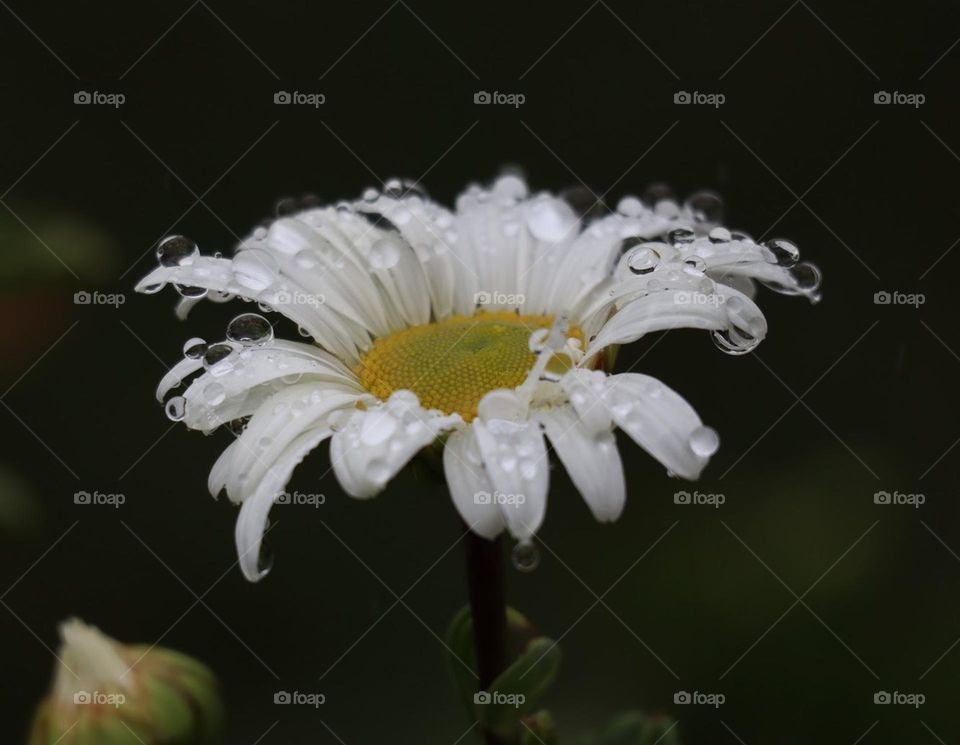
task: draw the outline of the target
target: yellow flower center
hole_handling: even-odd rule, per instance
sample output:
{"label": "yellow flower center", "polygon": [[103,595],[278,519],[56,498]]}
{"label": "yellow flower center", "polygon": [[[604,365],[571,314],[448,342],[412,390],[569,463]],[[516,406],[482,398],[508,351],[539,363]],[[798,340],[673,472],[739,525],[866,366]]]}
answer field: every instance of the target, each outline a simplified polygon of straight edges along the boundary
{"label": "yellow flower center", "polygon": [[[377,339],[361,359],[356,371],[363,386],[381,400],[398,390],[410,390],[417,395],[422,406],[449,414],[458,413],[469,423],[476,415],[479,402],[488,391],[500,388],[515,388],[524,382],[536,359],[529,345],[531,334],[539,329],[550,329],[554,319],[546,315],[520,315],[508,311],[482,312],[472,316],[455,316],[440,322],[411,327]],[[582,331],[571,325],[566,335],[583,341]]]}

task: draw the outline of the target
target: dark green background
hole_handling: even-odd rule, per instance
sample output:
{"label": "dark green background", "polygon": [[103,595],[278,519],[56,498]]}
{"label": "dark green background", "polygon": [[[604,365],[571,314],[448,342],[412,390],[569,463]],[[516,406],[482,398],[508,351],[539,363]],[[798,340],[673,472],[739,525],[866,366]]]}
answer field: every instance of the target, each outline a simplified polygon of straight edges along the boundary
{"label": "dark green background", "polygon": [[[957,710],[960,619],[960,526],[957,505],[957,442],[957,289],[960,227],[957,105],[960,46],[933,63],[960,37],[960,12],[954,4],[804,3],[291,3],[63,3],[10,1],[0,8],[0,192],[13,212],[0,208],[3,279],[3,540],[0,554],[1,612],[5,737],[16,742],[52,671],[57,621],[75,613],[122,640],[161,643],[201,656],[221,674],[230,706],[230,744],[270,743],[395,741],[452,744],[468,726],[448,680],[438,636],[465,598],[459,545],[378,622],[399,596],[458,538],[458,521],[444,489],[408,471],[368,504],[349,499],[327,471],[326,447],[300,467],[290,488],[327,494],[323,508],[276,508],[274,573],[255,587],[232,568],[235,508],[206,495],[206,474],[230,435],[208,437],[171,427],[152,398],[154,385],[190,335],[218,338],[236,308],[203,304],[186,325],[172,319],[173,295],[134,297],[131,285],[152,266],[152,247],[168,228],[193,236],[205,252],[227,251],[283,197],[313,192],[332,202],[392,176],[421,177],[432,196],[448,204],[469,181],[491,179],[504,164],[520,164],[535,188],[557,190],[582,180],[612,200],[664,180],[683,193],[709,186],[726,196],[729,225],[758,235],[774,221],[826,275],[821,305],[762,293],[771,332],[754,356],[724,357],[701,332],[675,331],[622,350],[617,364],[660,377],[684,395],[721,434],[722,446],[696,489],[727,496],[721,509],[673,505],[678,483],[624,437],[621,446],[630,486],[627,510],[615,526],[597,525],[559,466],[553,472],[541,568],[529,575],[509,573],[508,598],[548,635],[563,638],[564,668],[549,701],[569,743],[623,709],[641,707],[677,716],[686,743],[840,743],[872,743],[957,741]],[[120,111],[71,103],[76,90],[121,91],[128,97]],[[918,710],[872,704],[875,690],[923,692],[928,702]],[[321,110],[273,106],[274,91],[325,92]],[[326,693],[322,710],[272,705],[280,689]],[[123,308],[73,306],[78,289],[128,293]],[[725,693],[721,710],[673,705],[677,689]],[[525,93],[521,109],[474,106],[477,89]],[[720,110],[672,104],[677,89],[725,93]],[[119,510],[73,505],[79,489],[126,494]],[[921,109],[872,104],[876,90],[926,93]],[[874,305],[879,290],[925,293],[921,309]],[[926,495],[921,509],[873,504],[880,489]],[[673,524],[655,548],[591,611],[596,599]],[[41,561],[34,563],[75,521],[80,521]]]}

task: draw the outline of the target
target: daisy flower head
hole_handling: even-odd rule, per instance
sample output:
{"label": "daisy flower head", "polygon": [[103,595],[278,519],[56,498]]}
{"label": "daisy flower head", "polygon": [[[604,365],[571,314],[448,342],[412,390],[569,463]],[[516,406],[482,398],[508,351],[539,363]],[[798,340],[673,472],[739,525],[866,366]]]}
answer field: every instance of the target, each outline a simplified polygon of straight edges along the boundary
{"label": "daisy flower head", "polygon": [[[272,324],[261,313],[242,313],[229,324],[224,341],[188,340],[183,359],[162,379],[157,394],[170,417],[205,433],[227,425],[236,436],[211,469],[208,488],[241,505],[235,533],[242,571],[252,581],[266,573],[258,557],[269,511],[301,460],[328,438],[332,469],[345,492],[357,498],[372,498],[422,449],[442,445],[444,471],[454,505],[473,532],[490,539],[506,530],[525,547],[544,519],[548,490],[548,441],[597,520],[615,521],[623,510],[627,488],[613,429],[619,428],[676,476],[696,480],[720,442],[685,399],[657,379],[635,372],[611,373],[616,348],[652,332],[684,327],[709,331],[722,351],[742,355],[765,337],[767,321],[753,300],[757,281],[781,293],[818,298],[819,272],[787,240],[762,243],[718,225],[718,198],[704,192],[680,204],[658,189],[645,199],[626,197],[606,217],[576,209],[576,200],[530,192],[523,178],[509,173],[488,187],[472,186],[459,196],[452,211],[434,202],[412,184],[395,180],[354,200],[294,211],[256,229],[230,257],[202,256],[189,238],[170,236],[157,247],[160,264],[137,285],[140,292],[156,292],[171,283],[182,296],[177,314],[183,316],[204,296],[220,303],[238,297],[286,317],[299,327],[302,340],[275,339]],[[189,378],[183,394],[169,396]]]}

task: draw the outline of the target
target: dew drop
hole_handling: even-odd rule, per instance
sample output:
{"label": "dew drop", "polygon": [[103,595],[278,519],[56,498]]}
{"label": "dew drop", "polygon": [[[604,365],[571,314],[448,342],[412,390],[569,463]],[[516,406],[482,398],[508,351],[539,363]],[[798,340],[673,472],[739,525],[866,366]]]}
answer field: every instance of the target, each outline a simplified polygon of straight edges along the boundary
{"label": "dew drop", "polygon": [[688,228],[677,228],[670,231],[667,237],[669,242],[674,245],[682,245],[692,243],[696,238],[694,231]]}
{"label": "dew drop", "polygon": [[692,432],[689,438],[689,445],[694,454],[700,457],[711,457],[719,448],[720,441],[718,433],[712,428],[705,426],[700,426]]}
{"label": "dew drop", "polygon": [[209,346],[203,356],[203,365],[205,369],[209,369],[230,356],[234,352],[234,348],[228,344],[221,342]]}
{"label": "dew drop", "polygon": [[258,578],[261,579],[267,576],[273,568],[274,562],[274,553],[270,544],[265,537],[262,537],[257,563]]}
{"label": "dew drop", "polygon": [[189,339],[184,345],[183,353],[186,358],[193,359],[199,359],[204,356],[207,350],[207,344],[202,338],[197,337]]}
{"label": "dew drop", "polygon": [[182,420],[185,415],[186,403],[184,398],[179,395],[168,400],[165,405],[165,411],[167,416],[171,421],[178,422]]}
{"label": "dew drop", "polygon": [[800,254],[798,247],[791,242],[784,239],[774,239],[766,242],[764,245],[773,255],[776,264],[783,267],[793,267],[797,264]]}
{"label": "dew drop", "polygon": [[660,262],[661,256],[654,248],[644,247],[646,248],[639,248],[630,255],[627,261],[627,265],[631,272],[635,274],[648,274],[654,271]]}
{"label": "dew drop", "polygon": [[200,298],[207,294],[207,288],[177,284],[175,282],[174,286],[175,290],[184,298]]}
{"label": "dew drop", "polygon": [[161,265],[167,267],[186,265],[190,264],[199,254],[199,250],[195,242],[183,235],[173,235],[167,237],[160,242],[156,250],[157,257]]}
{"label": "dew drop", "polygon": [[259,241],[263,241],[267,237],[268,233],[268,229],[263,226],[259,226],[254,229],[253,234],[254,239]]}
{"label": "dew drop", "polygon": [[227,328],[227,338],[234,342],[251,345],[263,344],[273,340],[273,329],[269,321],[264,317],[255,313],[244,313],[231,320]]}
{"label": "dew drop", "polygon": [[556,243],[568,238],[572,238],[576,236],[577,218],[573,211],[564,203],[553,199],[545,198],[529,203],[526,214],[527,227],[536,239],[550,243]]}
{"label": "dew drop", "polygon": [[793,275],[800,289],[805,292],[814,292],[819,288],[822,278],[819,268],[815,265],[809,262],[805,262],[796,265],[793,270]]}
{"label": "dew drop", "polygon": [[690,267],[701,273],[705,272],[707,267],[706,262],[700,256],[692,255],[685,259],[685,264]]}
{"label": "dew drop", "polygon": [[732,237],[731,232],[727,229],[722,227],[718,227],[711,230],[709,234],[709,240],[713,243],[725,243],[731,241]]}
{"label": "dew drop", "polygon": [[533,542],[529,540],[524,540],[519,542],[514,546],[511,556],[513,565],[518,571],[525,572],[532,572],[537,568],[540,562],[540,555],[539,550]]}
{"label": "dew drop", "polygon": [[371,203],[376,201],[379,196],[379,192],[373,188],[367,188],[362,195],[362,199],[366,202]]}

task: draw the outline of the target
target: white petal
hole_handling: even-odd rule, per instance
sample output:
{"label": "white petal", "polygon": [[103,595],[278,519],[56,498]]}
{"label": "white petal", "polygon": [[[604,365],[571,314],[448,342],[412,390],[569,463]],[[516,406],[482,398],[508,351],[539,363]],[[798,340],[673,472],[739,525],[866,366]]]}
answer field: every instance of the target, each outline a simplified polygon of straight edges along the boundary
{"label": "white petal", "polygon": [[443,461],[446,478],[453,502],[460,515],[472,531],[491,540],[502,531],[505,523],[500,507],[493,499],[494,488],[485,470],[476,441],[476,437],[472,427],[468,426],[451,434],[445,443]]}
{"label": "white petal", "polygon": [[293,471],[306,455],[330,435],[330,429],[317,428],[299,435],[273,463],[260,481],[251,495],[243,502],[235,529],[235,536],[240,566],[247,579],[254,582],[262,579],[266,572],[259,566],[260,549],[269,511],[289,480]]}
{"label": "white petal", "polygon": [[512,535],[521,540],[530,538],[539,528],[545,515],[549,475],[549,463],[542,432],[538,423],[533,421],[517,422],[500,419],[477,420],[473,424],[479,449],[493,488],[493,497],[500,502],[503,516]]}
{"label": "white petal", "polygon": [[355,375],[336,358],[311,345],[278,340],[262,346],[240,348],[229,357],[219,362],[193,381],[184,395],[186,402],[185,424],[191,428],[208,432],[225,423],[251,414],[268,398],[292,384],[284,380],[323,383],[329,388],[363,393]]}
{"label": "white petal", "polygon": [[703,425],[695,410],[681,396],[658,380],[649,376],[631,373],[609,376],[604,400],[618,426],[639,445],[665,466],[672,473],[690,480],[697,479],[710,458],[696,454],[691,447],[691,438]]}
{"label": "white petal", "polygon": [[386,403],[368,409],[353,411],[346,420],[336,423],[330,453],[333,469],[343,489],[355,498],[369,498],[380,492],[385,486],[419,450],[433,442],[439,434],[463,422],[458,414],[447,416],[436,410],[426,410],[420,407],[415,395],[408,391],[394,392]]}
{"label": "white petal", "polygon": [[243,501],[256,486],[275,461],[300,434],[309,429],[326,425],[331,413],[340,409],[353,409],[360,397],[357,393],[326,388],[324,384],[302,383],[290,387],[266,400],[253,415],[245,430],[238,439],[228,482],[226,486],[228,494],[233,501]]}
{"label": "white petal", "polygon": [[572,481],[583,496],[597,521],[606,522],[617,520],[623,509],[626,495],[623,469],[615,439],[611,430],[593,432],[584,425],[571,407],[558,407],[538,415],[555,451],[568,472]]}
{"label": "white petal", "polygon": [[218,458],[211,470],[208,479],[208,489],[211,495],[216,499],[225,488],[230,477],[230,473],[237,448],[237,442],[234,441],[227,446]]}

